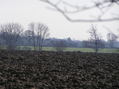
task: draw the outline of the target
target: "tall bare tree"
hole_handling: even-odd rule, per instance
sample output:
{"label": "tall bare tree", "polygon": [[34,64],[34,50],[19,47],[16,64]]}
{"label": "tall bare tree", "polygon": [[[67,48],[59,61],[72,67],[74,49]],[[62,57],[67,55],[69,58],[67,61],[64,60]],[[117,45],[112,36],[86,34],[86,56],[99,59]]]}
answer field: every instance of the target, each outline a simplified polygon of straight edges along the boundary
{"label": "tall bare tree", "polygon": [[89,32],[90,36],[89,40],[92,45],[94,45],[91,47],[95,50],[96,54],[98,52],[100,47],[102,43],[102,40],[100,35],[97,31],[97,28],[93,26],[92,26]]}
{"label": "tall bare tree", "polygon": [[5,42],[6,46],[8,50],[14,50],[16,48],[16,44],[21,33],[22,33],[23,29],[21,25],[17,23],[7,23],[9,24],[4,24],[0,26],[1,37]]}
{"label": "tall bare tree", "polygon": [[34,33],[30,36],[32,36],[32,38],[34,45],[34,50],[38,49],[37,48],[37,45],[39,49],[37,50],[41,51],[42,49],[43,44],[45,39],[49,36],[49,28],[45,25],[41,23],[32,23],[29,25],[29,29]]}
{"label": "tall bare tree", "polygon": [[[41,1],[45,3],[46,3],[52,7],[48,7],[52,10],[58,11],[59,12],[68,20],[72,22],[99,22],[114,21],[119,20],[118,11],[115,10],[115,13],[114,10],[115,8],[119,8],[119,0],[39,0]],[[89,18],[84,17],[83,19],[82,16],[83,15],[85,15],[81,13],[85,13],[85,11],[87,15],[88,13]],[[77,15],[75,14],[79,15],[78,17],[80,18],[76,18],[76,19],[71,16],[73,15]],[[95,14],[91,13],[93,12],[90,13],[90,12],[92,9]],[[106,16],[108,15],[106,14],[111,15],[110,17]],[[80,17],[81,15],[81,19]]]}

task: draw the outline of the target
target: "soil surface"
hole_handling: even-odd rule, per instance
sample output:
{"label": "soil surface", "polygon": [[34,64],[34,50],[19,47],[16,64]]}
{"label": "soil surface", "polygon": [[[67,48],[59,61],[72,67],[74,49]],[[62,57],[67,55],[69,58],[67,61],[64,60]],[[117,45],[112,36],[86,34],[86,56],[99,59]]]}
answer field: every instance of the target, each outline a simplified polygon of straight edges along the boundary
{"label": "soil surface", "polygon": [[99,54],[90,53],[70,52],[47,52],[19,51],[0,51],[0,89],[119,89],[119,54]]}

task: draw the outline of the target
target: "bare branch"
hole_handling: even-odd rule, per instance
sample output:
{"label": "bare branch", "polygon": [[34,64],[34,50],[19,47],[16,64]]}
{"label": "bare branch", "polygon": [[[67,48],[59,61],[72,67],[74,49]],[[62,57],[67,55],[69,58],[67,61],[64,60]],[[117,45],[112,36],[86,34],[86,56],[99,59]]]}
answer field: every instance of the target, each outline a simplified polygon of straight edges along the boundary
{"label": "bare branch", "polygon": [[[94,2],[94,5],[90,6],[83,6],[73,5],[65,1],[61,0],[60,0],[56,3],[55,4],[49,0],[39,0],[48,4],[54,8],[56,9],[56,11],[60,12],[68,21],[73,22],[101,22],[114,21],[118,21],[119,19],[119,17],[114,17],[106,18],[102,18],[107,12],[108,11],[111,6],[112,8],[112,6],[115,2],[117,4],[118,3],[119,5],[118,1],[119,3],[119,0],[105,0],[102,2]],[[69,16],[69,14],[72,14],[79,13],[79,14],[83,11],[87,11],[91,9],[94,9],[95,8],[99,9],[102,14],[98,15],[99,16],[95,19],[74,19]],[[65,5],[74,9],[76,10],[73,11],[69,11],[65,6],[63,10],[59,5],[61,3]],[[102,10],[104,9],[107,8],[107,10],[105,11]]]}

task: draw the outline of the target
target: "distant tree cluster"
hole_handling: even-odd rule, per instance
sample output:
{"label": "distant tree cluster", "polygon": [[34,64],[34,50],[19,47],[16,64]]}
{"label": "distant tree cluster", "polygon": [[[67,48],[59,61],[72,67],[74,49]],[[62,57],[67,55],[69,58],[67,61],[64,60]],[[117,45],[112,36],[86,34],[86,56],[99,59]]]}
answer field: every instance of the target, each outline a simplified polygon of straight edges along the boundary
{"label": "distant tree cluster", "polygon": [[107,36],[108,43],[110,48],[114,48],[114,44],[118,38],[118,36],[113,33],[108,33]]}
{"label": "distant tree cluster", "polygon": [[29,40],[31,40],[33,44],[34,49],[36,50],[38,45],[38,50],[41,51],[43,46],[44,41],[49,35],[49,28],[45,25],[40,23],[36,24],[35,23],[31,23],[30,25],[29,23],[29,30],[27,30],[27,33],[26,31],[28,38],[29,36]]}
{"label": "distant tree cluster", "polygon": [[104,47],[113,48],[116,47],[113,45],[117,42],[118,36],[117,35],[111,32],[110,31],[107,35],[107,42],[103,40],[101,34],[98,33],[98,29],[94,26],[93,25],[89,31],[89,33],[90,37],[88,41],[83,41],[83,45],[89,48],[93,48],[97,54],[97,52],[98,52],[100,48],[106,48]]}
{"label": "distant tree cluster", "polygon": [[17,43],[22,36],[26,37],[28,41],[32,42],[32,44],[34,48],[35,51],[36,49],[36,44],[37,46],[39,51],[43,50],[42,49],[42,46],[44,45],[42,45],[44,41],[49,35],[49,28],[45,25],[41,23],[31,23],[29,26],[28,30],[23,29],[23,28],[20,24],[16,23],[7,23],[9,24],[4,24],[0,26],[0,41],[1,45],[4,44],[8,50],[12,50],[16,49],[17,45]]}
{"label": "distant tree cluster", "polygon": [[14,50],[16,47],[16,42],[17,42],[19,37],[21,34],[23,30],[22,26],[20,24],[16,23],[7,23],[9,24],[4,24],[0,26],[0,36],[1,40],[3,40],[8,50]]}

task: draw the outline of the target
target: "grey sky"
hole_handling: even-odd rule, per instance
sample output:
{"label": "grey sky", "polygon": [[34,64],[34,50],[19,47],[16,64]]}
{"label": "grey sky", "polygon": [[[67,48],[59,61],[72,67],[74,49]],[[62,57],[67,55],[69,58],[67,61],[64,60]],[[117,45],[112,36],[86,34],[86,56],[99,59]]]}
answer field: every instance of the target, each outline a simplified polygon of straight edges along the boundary
{"label": "grey sky", "polygon": [[[100,23],[72,23],[66,20],[60,13],[53,11],[50,10],[45,7],[48,7],[47,4],[45,4],[41,2],[38,0],[0,0],[0,24],[6,23],[9,22],[17,22],[23,25],[25,29],[26,27],[27,29],[27,24],[29,24],[31,22],[40,22],[46,24],[47,24],[50,29],[50,37],[54,37],[63,38],[72,37],[70,38],[81,40],[88,39],[88,30],[90,29],[91,25],[91,24],[95,24],[99,30],[99,31],[102,35],[105,40],[106,38],[107,30],[104,29],[103,26],[104,25],[110,28],[113,32],[117,34],[118,31],[117,30],[119,27],[119,22],[115,21],[116,22]],[[116,8],[114,11],[118,11]],[[84,18],[84,16],[80,17],[83,18]]]}

